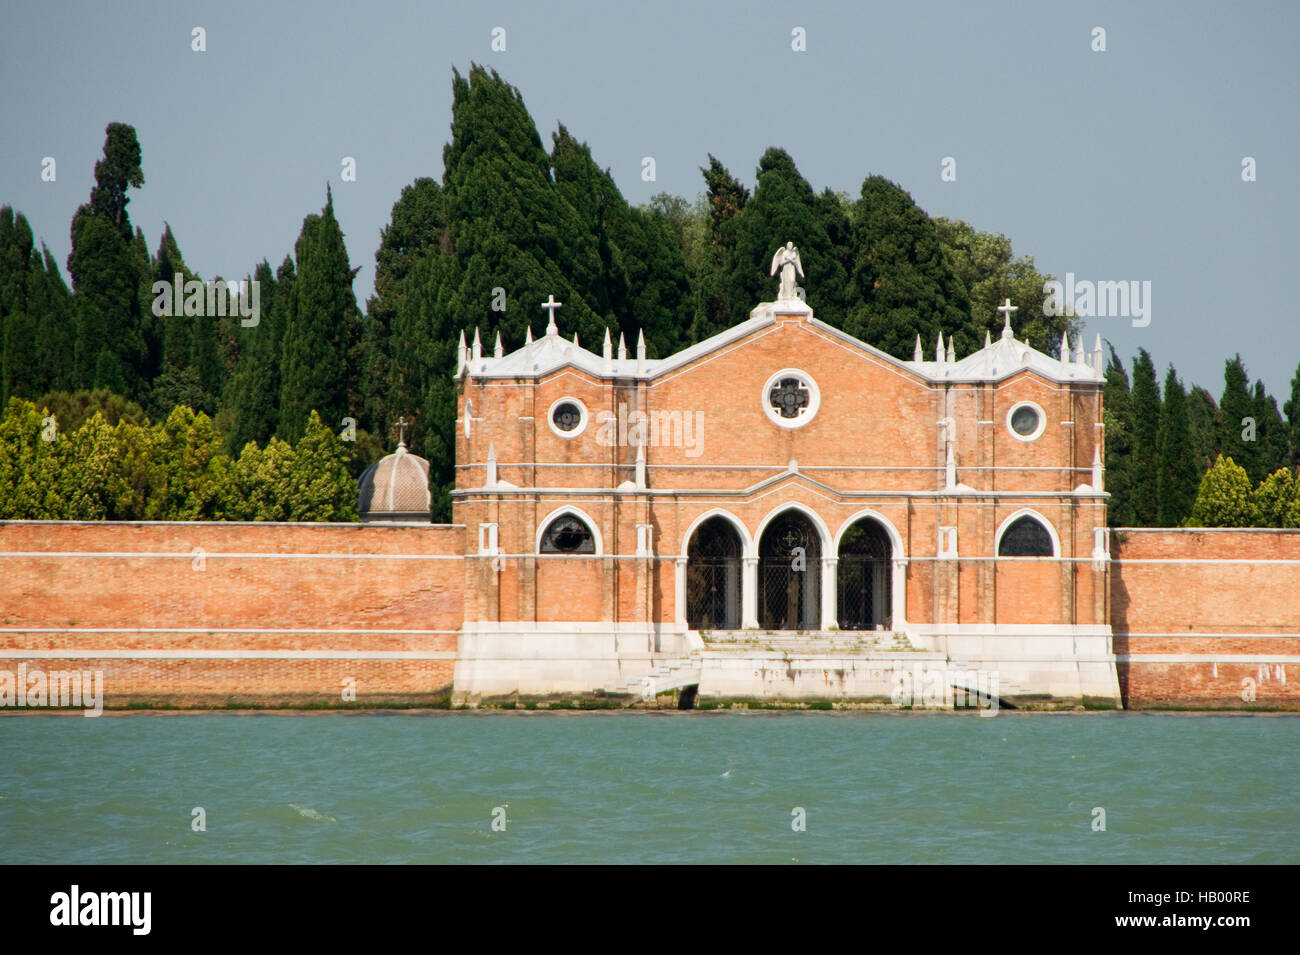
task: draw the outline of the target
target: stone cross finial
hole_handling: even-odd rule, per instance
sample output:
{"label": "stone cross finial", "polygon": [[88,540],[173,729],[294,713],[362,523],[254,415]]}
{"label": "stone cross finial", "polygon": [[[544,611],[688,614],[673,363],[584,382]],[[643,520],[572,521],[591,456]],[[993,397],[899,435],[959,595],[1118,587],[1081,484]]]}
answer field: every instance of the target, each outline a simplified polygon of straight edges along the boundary
{"label": "stone cross finial", "polygon": [[404,430],[407,425],[404,416],[400,417],[398,422],[399,426],[399,445],[403,447],[405,446],[404,437]]}
{"label": "stone cross finial", "polygon": [[554,335],[558,334],[558,328],[555,319],[555,311],[562,306],[562,303],[555,301],[553,294],[549,294],[546,302],[541,303],[541,307],[548,312],[548,318],[547,335]]}
{"label": "stone cross finial", "polygon": [[1012,338],[1013,334],[1011,327],[1011,316],[1014,311],[1018,310],[1018,307],[1012,306],[1009,298],[1007,298],[1003,305],[997,307],[996,311],[1003,313],[1005,317],[1004,328],[1002,334],[1002,338]]}

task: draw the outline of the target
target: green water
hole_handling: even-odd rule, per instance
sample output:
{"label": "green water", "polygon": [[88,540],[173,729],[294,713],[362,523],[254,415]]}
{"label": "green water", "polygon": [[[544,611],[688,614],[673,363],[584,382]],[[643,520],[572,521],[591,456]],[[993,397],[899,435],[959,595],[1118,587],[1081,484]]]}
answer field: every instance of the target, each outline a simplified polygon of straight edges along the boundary
{"label": "green water", "polygon": [[[1300,717],[1118,714],[1018,715],[771,713],[451,714],[25,716],[0,719],[0,863],[344,863],[425,862],[894,863],[1295,863],[1300,861],[1300,828],[1296,824]],[[206,811],[206,832],[190,829],[195,806]],[[1092,831],[1094,806],[1105,808],[1105,832]],[[793,831],[794,809],[804,809],[806,831]]]}

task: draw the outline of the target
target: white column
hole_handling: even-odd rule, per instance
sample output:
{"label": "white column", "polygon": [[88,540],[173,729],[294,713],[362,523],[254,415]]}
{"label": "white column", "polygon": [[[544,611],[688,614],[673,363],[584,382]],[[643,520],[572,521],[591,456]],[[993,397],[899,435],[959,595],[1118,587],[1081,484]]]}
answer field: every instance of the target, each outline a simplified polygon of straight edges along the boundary
{"label": "white column", "polygon": [[680,630],[687,630],[687,624],[686,591],[687,557],[678,557],[675,561],[676,568],[675,577],[675,598],[674,602],[675,624]]}
{"label": "white column", "polygon": [[825,631],[838,626],[837,615],[838,580],[837,573],[838,557],[822,557],[821,562],[821,630]]}
{"label": "white column", "polygon": [[743,557],[742,595],[742,628],[758,628],[757,609],[757,585],[759,557]]}
{"label": "white column", "polygon": [[901,630],[906,623],[906,570],[908,562],[906,558],[894,558],[892,575],[892,595],[891,622],[894,630]]}

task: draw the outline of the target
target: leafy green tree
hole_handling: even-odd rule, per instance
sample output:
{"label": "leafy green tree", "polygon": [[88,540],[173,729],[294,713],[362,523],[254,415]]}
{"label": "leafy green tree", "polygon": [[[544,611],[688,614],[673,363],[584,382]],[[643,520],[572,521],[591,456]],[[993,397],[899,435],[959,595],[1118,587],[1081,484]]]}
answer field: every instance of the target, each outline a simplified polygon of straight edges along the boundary
{"label": "leafy green tree", "polygon": [[1103,388],[1103,415],[1105,442],[1104,487],[1111,496],[1107,508],[1108,524],[1113,527],[1135,526],[1135,520],[1132,501],[1132,437],[1133,423],[1129,379],[1122,363],[1112,345]]}
{"label": "leafy green tree", "polygon": [[64,484],[59,477],[64,465],[63,447],[68,441],[31,402],[11,397],[4,417],[0,422],[0,519],[25,520],[62,519],[65,513],[65,503],[61,495]]}
{"label": "leafy green tree", "polygon": [[1028,341],[1036,349],[1058,357],[1062,332],[1068,333],[1072,343],[1081,333],[1080,321],[1072,315],[1047,315],[1044,310],[1047,300],[1043,289],[1052,276],[1039,272],[1031,256],[1013,257],[1011,239],[1001,234],[977,232],[966,222],[938,217],[933,220],[940,240],[951,266],[969,293],[971,330],[981,343],[986,330],[996,342],[1005,319],[996,309],[1008,298],[1017,306],[1013,326],[1017,338]]}
{"label": "leafy green tree", "polygon": [[1130,471],[1132,484],[1132,501],[1135,525],[1145,527],[1158,526],[1159,516],[1158,471],[1158,441],[1161,400],[1152,359],[1145,349],[1141,349],[1134,362],[1133,383],[1131,392],[1132,452]]}
{"label": "leafy green tree", "polygon": [[229,460],[221,451],[221,439],[207,415],[179,405],[158,428],[154,443],[155,457],[166,475],[166,489],[161,520],[215,520],[223,517],[223,506],[229,495]]}
{"label": "leafy green tree", "polygon": [[332,195],[327,187],[327,201],[321,214],[306,217],[296,246],[297,276],[290,295],[289,312],[282,343],[282,375],[278,435],[292,441],[303,434],[309,412],[316,410],[332,423],[339,423],[348,413],[355,384],[348,361],[354,344],[359,322],[351,283],[355,274],[349,265],[341,231],[333,212]]}
{"label": "leafy green tree", "polygon": [[1190,527],[1249,527],[1255,524],[1256,514],[1252,501],[1252,488],[1246,472],[1229,457],[1220,455],[1213,466],[1203,476],[1188,521]]}
{"label": "leafy green tree", "polygon": [[256,442],[248,442],[233,465],[231,473],[231,496],[226,515],[233,520],[256,521],[284,521],[290,519],[292,495],[291,484],[294,463],[294,449],[287,443],[273,436],[263,450]]}
{"label": "leafy green tree", "polygon": [[1194,459],[1188,452],[1190,441],[1190,429],[1186,393],[1171,364],[1165,382],[1163,399],[1159,414],[1157,441],[1157,515],[1160,526],[1173,527],[1181,525],[1190,513],[1197,494],[1201,472]]}
{"label": "leafy green tree", "polygon": [[334,431],[324,425],[313,410],[302,437],[295,446],[288,473],[287,519],[293,521],[354,521],[358,519],[356,507],[358,495],[357,486],[347,469],[348,453]]}
{"label": "leafy green tree", "polygon": [[957,351],[965,355],[984,343],[970,327],[970,304],[967,291],[947,260],[934,223],[900,187],[876,175],[865,179],[854,213],[854,253],[851,296],[856,303],[848,310],[845,331],[899,358],[910,358],[918,333],[924,343],[935,343],[940,332],[955,338]]}
{"label": "leafy green tree", "polygon": [[1295,470],[1288,466],[1276,470],[1265,478],[1252,492],[1252,504],[1258,526],[1280,528],[1300,526],[1300,482],[1297,482]]}
{"label": "leafy green tree", "polygon": [[125,420],[138,425],[146,423],[145,411],[138,404],[106,389],[99,389],[94,391],[80,390],[75,392],[57,391],[48,392],[35,403],[55,417],[59,431],[70,433],[78,429],[95,415],[100,414],[110,426],[116,426],[119,421]]}

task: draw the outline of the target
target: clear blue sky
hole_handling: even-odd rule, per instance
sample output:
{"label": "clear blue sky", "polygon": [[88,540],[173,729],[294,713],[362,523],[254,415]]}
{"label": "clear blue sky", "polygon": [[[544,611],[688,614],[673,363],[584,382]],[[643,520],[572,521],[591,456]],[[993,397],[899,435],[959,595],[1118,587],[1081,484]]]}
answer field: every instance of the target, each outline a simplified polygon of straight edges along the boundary
{"label": "clear blue sky", "polygon": [[[1151,280],[1152,324],[1135,329],[1126,318],[1094,319],[1086,329],[1111,339],[1125,358],[1146,346],[1161,372],[1173,361],[1184,381],[1221,393],[1223,359],[1237,351],[1281,402],[1300,358],[1295,285],[1300,215],[1300,71],[1295,62],[1300,6],[1290,3],[691,3],[443,3],[425,2],[209,3],[7,3],[0,15],[0,202],[23,211],[63,266],[72,214],[87,197],[108,121],[132,123],[142,143],[146,186],[132,194],[130,213],[155,249],[164,220],[170,222],[189,265],[204,276],[247,274],[262,257],[278,265],[331,182],[363,305],[372,288],[378,236],[402,187],[418,176],[442,176],[441,150],[449,135],[452,68],[480,61],[520,88],[546,145],[559,120],[591,148],[634,204],[662,190],[692,198],[704,188],[699,170],[712,152],[751,187],[758,158],[769,144],[787,148],[812,185],[857,193],[865,176],[876,172],[901,184],[927,211],[1005,234],[1044,271],[1094,280]],[[358,182],[339,182],[343,156],[356,157]],[[957,182],[940,181],[940,162],[949,155],[957,160]],[[57,160],[57,182],[39,179],[44,156]],[[207,53],[190,50],[194,26],[206,29]],[[1258,181],[1240,179],[1245,155],[1257,159]],[[657,182],[641,181],[643,156],[656,159]],[[807,52],[791,51],[791,29],[806,29]],[[1092,52],[1091,31],[1105,28],[1107,52]],[[493,53],[491,31],[505,27],[507,50]]]}

